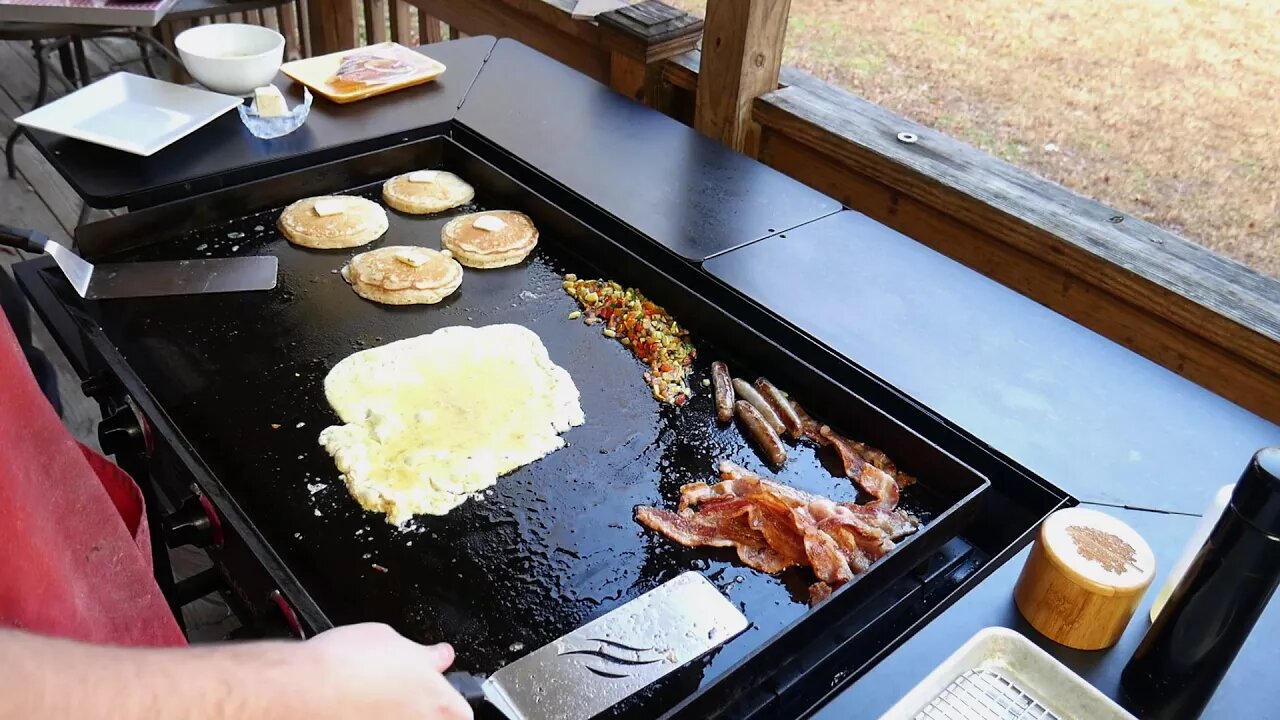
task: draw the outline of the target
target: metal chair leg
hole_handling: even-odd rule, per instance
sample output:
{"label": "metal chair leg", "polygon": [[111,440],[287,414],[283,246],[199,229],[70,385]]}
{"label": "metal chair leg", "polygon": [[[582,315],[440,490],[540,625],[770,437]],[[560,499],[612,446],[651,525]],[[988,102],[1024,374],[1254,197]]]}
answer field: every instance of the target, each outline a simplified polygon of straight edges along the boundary
{"label": "metal chair leg", "polygon": [[75,58],[77,70],[79,77],[79,85],[83,87],[88,85],[90,81],[90,75],[83,43],[83,39],[79,36],[74,36],[72,42],[73,51]]}
{"label": "metal chair leg", "polygon": [[11,132],[8,137],[5,148],[6,165],[8,176],[11,180],[16,177],[16,167],[15,146],[18,139],[25,129],[21,126],[16,126]]}
{"label": "metal chair leg", "polygon": [[73,88],[75,83],[75,69],[70,44],[64,43],[58,46],[58,54],[62,73],[62,77],[69,81]]}
{"label": "metal chair leg", "polygon": [[33,50],[37,64],[38,74],[38,87],[37,94],[32,109],[38,108],[44,104],[46,98],[48,87],[48,70],[45,60],[43,44],[40,40],[33,40]]}
{"label": "metal chair leg", "polygon": [[155,78],[158,76],[152,64],[150,50],[150,44],[145,40],[152,39],[142,33],[148,32],[145,30],[138,30],[135,41],[139,49],[142,63],[148,76]]}

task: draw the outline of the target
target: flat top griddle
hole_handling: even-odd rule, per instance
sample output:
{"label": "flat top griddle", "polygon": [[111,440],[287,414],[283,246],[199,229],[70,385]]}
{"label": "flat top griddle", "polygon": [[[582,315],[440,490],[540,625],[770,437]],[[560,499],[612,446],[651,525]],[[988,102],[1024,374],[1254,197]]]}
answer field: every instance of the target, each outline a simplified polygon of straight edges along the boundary
{"label": "flat top griddle", "polygon": [[[393,150],[403,171],[419,168],[430,155],[477,187],[476,203],[438,216],[408,216],[389,210],[390,228],[384,239],[351,251],[313,251],[290,246],[274,229],[281,206],[189,232],[129,254],[135,260],[272,253],[280,259],[280,285],[271,292],[101,302],[87,309],[174,425],[316,602],[330,623],[384,620],[420,642],[454,642],[460,669],[487,673],[688,569],[700,570],[742,608],[753,626],[698,667],[675,675],[662,685],[662,698],[634,713],[650,717],[727,670],[806,613],[811,570],[797,569],[774,578],[738,565],[731,551],[684,549],[634,523],[632,512],[639,503],[672,507],[682,483],[712,479],[716,462],[726,458],[774,477],[735,427],[716,426],[709,390],[700,386],[711,360],[724,359],[744,377],[766,374],[836,427],[879,445],[922,481],[905,492],[904,504],[926,521],[948,517],[986,486],[982,477],[847,393],[834,394],[793,359],[743,334],[722,311],[643,270],[636,258],[447,140],[438,138]],[[569,446],[500,479],[492,491],[442,517],[421,516],[401,530],[360,509],[343,488],[331,459],[316,442],[321,429],[338,421],[323,398],[322,379],[333,365],[353,352],[452,325],[508,323],[522,324],[540,335],[553,360],[568,370],[580,390],[587,423],[564,434]],[[439,246],[439,229],[455,214],[497,208],[523,209],[542,230],[538,250],[522,265],[495,270],[466,270],[460,291],[436,306],[385,307],[360,299],[336,273],[354,253],[391,244]],[[626,347],[567,315],[578,307],[559,285],[564,272],[634,283],[691,328],[698,353],[691,403],[680,409],[653,401],[640,364]],[[778,480],[841,500],[857,497],[852,483],[812,447],[796,447]],[[942,544],[955,530],[932,521],[894,554],[916,543]],[[341,164],[306,172],[342,187]],[[356,187],[352,192],[378,200],[380,183]],[[877,567],[852,584],[877,583]]]}

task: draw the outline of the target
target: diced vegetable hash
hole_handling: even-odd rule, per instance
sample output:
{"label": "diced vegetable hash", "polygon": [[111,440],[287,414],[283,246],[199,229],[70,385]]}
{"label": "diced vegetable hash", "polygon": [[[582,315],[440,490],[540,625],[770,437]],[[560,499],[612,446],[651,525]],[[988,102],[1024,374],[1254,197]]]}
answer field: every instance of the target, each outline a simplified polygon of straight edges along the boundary
{"label": "diced vegetable hash", "polygon": [[688,332],[659,306],[650,301],[636,289],[623,287],[612,281],[578,279],[576,275],[567,274],[563,286],[566,292],[582,305],[583,313],[570,313],[571,320],[581,316],[587,324],[604,323],[603,335],[617,339],[629,347],[638,358],[649,367],[644,376],[657,400],[679,406],[684,404],[692,393],[687,383],[686,374],[697,353],[688,340]]}

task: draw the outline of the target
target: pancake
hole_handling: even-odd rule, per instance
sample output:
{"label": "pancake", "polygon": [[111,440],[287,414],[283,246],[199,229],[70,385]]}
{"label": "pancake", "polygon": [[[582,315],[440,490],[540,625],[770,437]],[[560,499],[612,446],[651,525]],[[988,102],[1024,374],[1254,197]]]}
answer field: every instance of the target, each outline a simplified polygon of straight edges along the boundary
{"label": "pancake", "polygon": [[416,514],[443,515],[498,481],[498,477],[543,457],[566,445],[560,434],[585,422],[578,390],[568,372],[553,362],[537,334],[519,325],[505,324],[476,328],[456,326],[355,353],[336,364],[324,379],[324,394],[342,422],[321,431],[318,442],[331,454],[351,495],[367,510],[384,513],[389,524],[401,525]]}
{"label": "pancake", "polygon": [[399,211],[411,214],[424,214],[441,212],[471,202],[474,197],[474,189],[455,174],[443,171],[426,170],[397,175],[383,184],[383,197],[387,205]]}
{"label": "pancake", "polygon": [[[442,246],[453,253],[458,262],[469,267],[485,269],[502,267],[516,264],[524,260],[537,244],[538,231],[529,217],[517,211],[498,210],[463,215],[449,221],[442,230]],[[476,226],[476,221],[483,225],[494,222],[482,218],[494,218],[502,224],[491,229]]]}
{"label": "pancake", "polygon": [[463,269],[449,252],[410,246],[388,246],[356,255],[341,271],[343,277],[361,297],[380,303],[396,305],[437,303],[457,290],[462,281]]}
{"label": "pancake", "polygon": [[[352,196],[321,196],[305,198],[292,203],[282,212],[277,225],[288,241],[296,245],[318,249],[339,249],[364,245],[382,236],[388,228],[388,220],[385,210],[378,204],[364,198]],[[317,202],[321,202],[321,211],[328,212],[330,204],[339,212],[323,215],[316,209]]]}

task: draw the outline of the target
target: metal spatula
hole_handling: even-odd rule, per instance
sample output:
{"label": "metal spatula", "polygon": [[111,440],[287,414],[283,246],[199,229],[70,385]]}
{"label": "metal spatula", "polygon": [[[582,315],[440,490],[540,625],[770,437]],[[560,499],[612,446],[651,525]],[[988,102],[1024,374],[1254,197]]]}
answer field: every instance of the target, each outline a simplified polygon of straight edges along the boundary
{"label": "metal spatula", "polygon": [[0,225],[0,244],[36,253],[44,252],[52,257],[77,293],[85,299],[98,299],[215,293],[270,289],[276,287],[278,260],[273,256],[125,263],[93,265],[40,232]]}
{"label": "metal spatula", "polygon": [[486,703],[494,706],[511,720],[587,720],[744,631],[749,624],[741,612],[698,572],[687,572],[519,659],[484,679],[463,673],[449,673],[446,678],[477,708]]}

